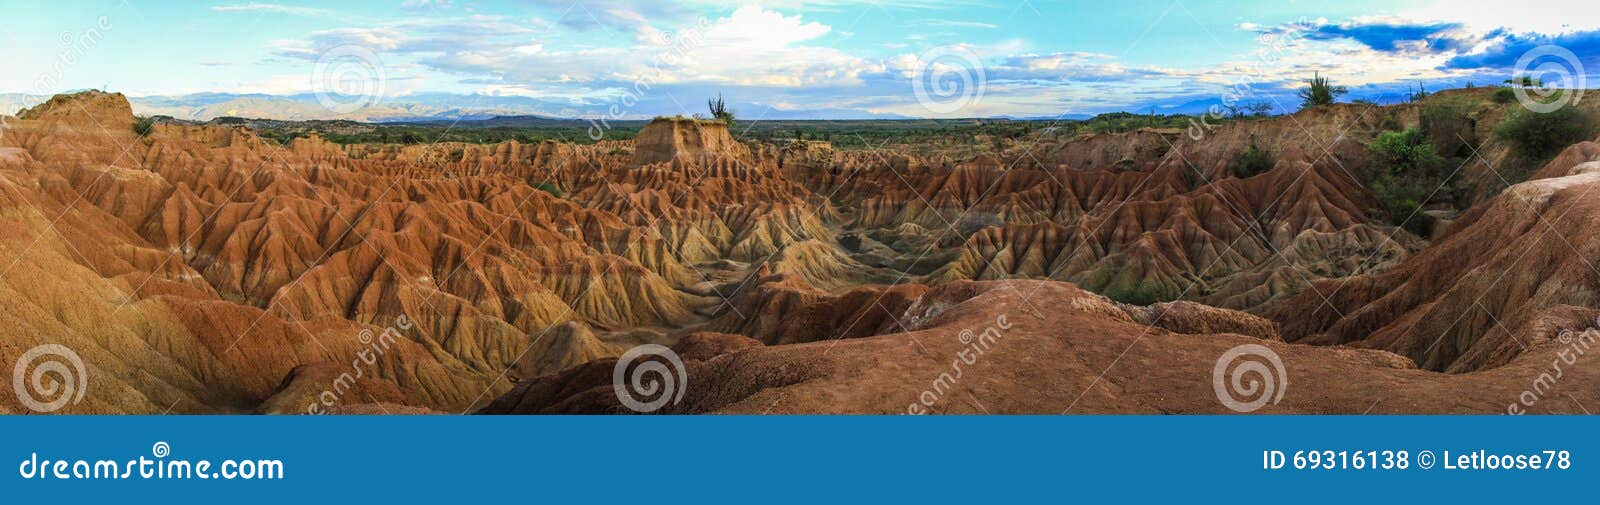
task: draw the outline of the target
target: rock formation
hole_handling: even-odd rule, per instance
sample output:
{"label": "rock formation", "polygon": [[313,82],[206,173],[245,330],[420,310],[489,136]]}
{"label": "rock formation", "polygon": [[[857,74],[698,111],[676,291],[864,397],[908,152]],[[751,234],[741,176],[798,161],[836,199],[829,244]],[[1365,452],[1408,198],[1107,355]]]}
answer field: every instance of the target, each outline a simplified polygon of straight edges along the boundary
{"label": "rock formation", "polygon": [[[1164,130],[1033,139],[973,155],[910,144],[851,151],[811,140],[776,145],[740,142],[722,122],[667,118],[652,121],[633,141],[343,146],[312,135],[280,145],[241,127],[137,123],[121,94],[87,92],[57,97],[6,121],[0,148],[0,356],[8,365],[40,344],[62,344],[78,353],[91,379],[89,394],[63,413],[620,412],[609,381],[618,356],[640,344],[669,345],[684,359],[694,385],[668,412],[1219,412],[1209,369],[1225,350],[1245,342],[1263,345],[1284,357],[1294,390],[1266,412],[1490,412],[1504,410],[1572,333],[1593,325],[1596,308],[1595,242],[1581,232],[1599,212],[1584,195],[1600,181],[1600,142],[1574,145],[1526,182],[1484,197],[1434,237],[1417,237],[1378,218],[1365,153],[1373,135],[1417,122],[1414,108],[1345,104],[1218,126],[1199,136]],[[1227,167],[1252,145],[1274,153],[1274,168],[1242,179]],[[1593,402],[1593,364],[1563,378],[1559,397]],[[936,385],[954,358],[968,368],[957,384]],[[1571,412],[1574,402],[1546,398],[1529,411]],[[968,364],[973,339],[995,350]],[[1475,127],[1486,132],[1496,115],[1485,106]],[[5,396],[0,412],[27,412],[28,407]],[[1507,150],[1484,140],[1491,162]]]}

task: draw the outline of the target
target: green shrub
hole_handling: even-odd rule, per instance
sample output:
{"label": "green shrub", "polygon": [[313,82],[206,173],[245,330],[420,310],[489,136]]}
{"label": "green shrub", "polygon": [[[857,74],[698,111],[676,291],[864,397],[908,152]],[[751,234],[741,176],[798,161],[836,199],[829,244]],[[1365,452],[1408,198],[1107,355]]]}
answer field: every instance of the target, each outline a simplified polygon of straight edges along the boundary
{"label": "green shrub", "polygon": [[1249,148],[1236,159],[1229,164],[1228,168],[1233,175],[1239,178],[1246,178],[1263,173],[1273,168],[1275,161],[1272,153],[1258,148],[1253,137]]}
{"label": "green shrub", "polygon": [[563,197],[563,192],[556,186],[548,182],[540,182],[532,184],[533,188],[544,191],[558,198]]}
{"label": "green shrub", "polygon": [[1307,88],[1300,90],[1298,94],[1302,100],[1302,108],[1308,108],[1335,103],[1339,97],[1348,93],[1348,88],[1344,86],[1333,85],[1330,80],[1314,73],[1314,77],[1306,81]]}
{"label": "green shrub", "polygon": [[1577,108],[1569,104],[1557,110],[1545,113],[1540,113],[1527,110],[1519,110],[1513,113],[1494,130],[1496,138],[1509,142],[1515,147],[1520,154],[1529,159],[1542,160],[1552,156],[1567,146],[1582,140],[1588,135],[1589,127],[1588,121]]}
{"label": "green shrub", "polygon": [[154,117],[137,117],[133,126],[133,131],[141,137],[147,136],[152,132],[154,123]]}
{"label": "green shrub", "polygon": [[1419,129],[1412,128],[1402,131],[1392,131],[1379,134],[1369,146],[1374,166],[1378,168],[1381,174],[1398,175],[1425,173],[1432,173],[1444,164],[1444,160],[1437,154],[1433,145]]}
{"label": "green shrub", "polygon": [[1403,228],[1421,237],[1429,237],[1433,226],[1432,217],[1421,213],[1429,198],[1440,186],[1438,178],[1424,175],[1381,176],[1372,183],[1372,189],[1382,205],[1385,216],[1390,223]]}
{"label": "green shrub", "polygon": [[1098,286],[1095,291],[1115,301],[1135,305],[1148,305],[1153,303],[1171,301],[1177,299],[1180,293],[1172,287],[1148,278],[1142,270],[1126,262],[1117,261],[1093,272],[1087,282],[1086,286]]}
{"label": "green shrub", "polygon": [[1502,87],[1495,90],[1492,95],[1492,99],[1495,103],[1504,104],[1512,102],[1515,98],[1515,93],[1510,87]]}
{"label": "green shrub", "polygon": [[1130,285],[1120,286],[1108,286],[1104,294],[1107,298],[1123,303],[1144,306],[1160,302],[1166,302],[1174,300],[1178,297],[1178,293],[1171,288],[1160,283],[1149,279],[1140,279]]}
{"label": "green shrub", "polygon": [[1446,164],[1445,160],[1437,154],[1433,145],[1420,130],[1414,128],[1401,131],[1382,132],[1369,146],[1372,164],[1376,174],[1370,185],[1389,222],[1420,236],[1427,237],[1433,226],[1432,218],[1421,212],[1430,202],[1432,197],[1447,195],[1440,173]]}

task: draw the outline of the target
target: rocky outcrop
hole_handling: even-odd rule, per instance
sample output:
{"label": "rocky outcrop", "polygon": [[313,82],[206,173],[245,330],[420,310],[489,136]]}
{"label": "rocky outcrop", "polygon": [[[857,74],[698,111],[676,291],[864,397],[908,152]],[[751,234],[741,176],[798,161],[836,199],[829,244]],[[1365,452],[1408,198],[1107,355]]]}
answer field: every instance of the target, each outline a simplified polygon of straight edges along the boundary
{"label": "rocky outcrop", "polygon": [[727,123],[721,121],[674,117],[657,118],[639,131],[634,140],[634,158],[636,163],[645,164],[667,162],[677,159],[697,159],[705,157],[729,156],[737,158],[749,156],[748,149],[733,139],[729,132]]}
{"label": "rocky outcrop", "polygon": [[1246,313],[1213,307],[1193,302],[1180,301],[1167,303],[1157,303],[1147,306],[1120,306],[1134,321],[1176,333],[1189,334],[1215,334],[1228,333],[1244,335],[1267,340],[1280,340],[1278,325],[1273,321]]}
{"label": "rocky outcrop", "polygon": [[73,94],[56,95],[42,104],[17,112],[18,120],[37,121],[53,127],[68,127],[78,129],[91,129],[99,133],[122,135],[133,133],[131,128],[134,123],[132,109],[125,96],[120,93],[110,93],[92,90]]}
{"label": "rocky outcrop", "polygon": [[707,328],[713,331],[746,335],[770,345],[865,337],[896,330],[902,315],[919,301],[928,288],[914,284],[887,286],[862,286],[835,295],[812,287],[801,277],[772,273],[764,266],[741,283],[741,288],[721,316],[707,324]]}

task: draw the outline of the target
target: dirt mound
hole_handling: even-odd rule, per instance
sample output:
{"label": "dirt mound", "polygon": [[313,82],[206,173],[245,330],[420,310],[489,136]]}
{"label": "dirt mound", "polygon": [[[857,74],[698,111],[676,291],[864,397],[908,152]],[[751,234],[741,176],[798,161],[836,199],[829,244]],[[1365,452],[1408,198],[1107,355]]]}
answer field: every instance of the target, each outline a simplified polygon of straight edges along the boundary
{"label": "dirt mound", "polygon": [[[635,413],[620,402],[614,387],[613,376],[618,363],[616,358],[608,358],[594,361],[557,373],[543,376],[521,384],[477,412],[483,414],[569,414],[592,413],[620,414]],[[696,366],[700,363],[724,355],[734,355],[761,347],[761,343],[743,336],[703,332],[698,332],[686,336],[670,349],[686,364]],[[662,361],[662,367],[678,366]]]}
{"label": "dirt mound", "polygon": [[[1260,413],[1502,413],[1521,398],[1562,344],[1553,338],[1538,342],[1539,352],[1492,371],[1455,375],[1419,370],[1406,359],[1386,352],[1296,345],[1230,333],[1204,334],[1177,333],[1144,325],[1121,316],[1110,302],[1065,283],[1044,281],[956,283],[936,290],[966,290],[973,296],[944,309],[918,330],[865,338],[754,348],[685,364],[687,380],[683,400],[660,411],[666,413],[859,413],[882,414],[917,413],[1229,413],[1214,388],[1214,366],[1230,349],[1247,344],[1261,346],[1279,357],[1285,373],[1270,386],[1284,389],[1280,402],[1263,402]],[[519,387],[485,411],[492,413],[591,413],[619,411],[609,376],[611,363],[599,362]],[[1570,414],[1595,401],[1600,373],[1589,367],[1570,371],[1554,390],[1527,410]]]}

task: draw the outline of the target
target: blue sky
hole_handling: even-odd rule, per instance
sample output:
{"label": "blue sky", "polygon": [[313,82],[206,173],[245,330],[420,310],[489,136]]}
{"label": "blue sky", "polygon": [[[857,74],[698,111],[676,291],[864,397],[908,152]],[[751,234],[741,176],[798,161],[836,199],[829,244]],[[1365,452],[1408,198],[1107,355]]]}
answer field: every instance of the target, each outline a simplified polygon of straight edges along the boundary
{"label": "blue sky", "polygon": [[1353,87],[1355,96],[1392,97],[1419,83],[1435,88],[1503,80],[1523,53],[1551,43],[1571,51],[1580,68],[1600,69],[1600,2],[1539,2],[1537,8],[1512,7],[1500,1],[1175,1],[1067,2],[992,0],[833,0],[629,2],[614,0],[398,0],[365,2],[231,1],[201,2],[31,2],[7,0],[0,7],[0,38],[11,51],[0,92],[44,93],[102,87],[138,96],[212,92],[287,95],[322,92],[370,97],[371,103],[397,103],[441,93],[532,97],[550,114],[632,117],[699,112],[706,96],[721,93],[748,116],[777,111],[830,111],[829,115],[976,116],[1050,116],[1124,110],[1171,109],[1217,101],[1222,95],[1287,103],[1299,81],[1315,70]]}

